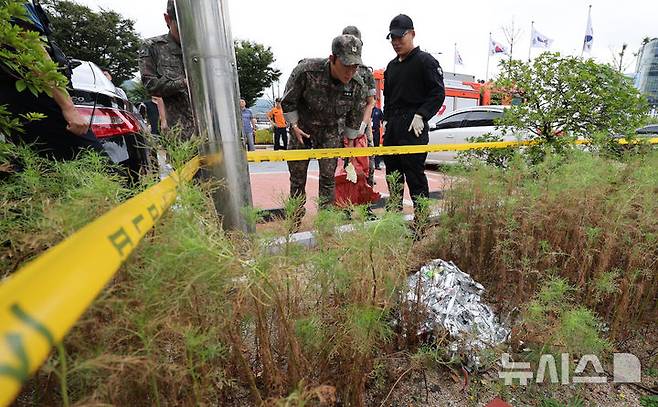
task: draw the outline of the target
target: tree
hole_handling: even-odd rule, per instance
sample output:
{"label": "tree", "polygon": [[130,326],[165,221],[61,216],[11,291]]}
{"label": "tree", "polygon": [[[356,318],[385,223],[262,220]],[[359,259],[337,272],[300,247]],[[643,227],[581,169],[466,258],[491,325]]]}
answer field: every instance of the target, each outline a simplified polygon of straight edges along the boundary
{"label": "tree", "polygon": [[241,98],[245,100],[248,106],[252,106],[256,100],[264,94],[264,89],[268,87],[280,77],[281,71],[270,66],[275,60],[271,48],[251,41],[241,40],[243,41],[235,41],[235,50],[236,56]]}
{"label": "tree", "polygon": [[89,7],[66,0],[47,0],[43,3],[49,13],[55,40],[69,58],[74,58],[93,62],[103,68],[109,70],[113,77],[113,82],[120,84],[133,77],[138,68],[138,51],[142,41],[134,29],[134,22],[129,19],[125,19],[116,12],[103,10],[94,13]]}
{"label": "tree", "polygon": [[508,109],[498,125],[529,131],[536,139],[551,143],[565,138],[558,135],[591,138],[596,135],[628,134],[642,122],[647,112],[647,102],[623,75],[607,64],[599,64],[590,59],[586,60],[570,56],[564,57],[557,53],[543,53],[532,62],[512,61],[502,61],[501,77],[495,82],[498,88],[510,90],[517,94],[523,99],[523,103]]}
{"label": "tree", "polygon": [[512,20],[511,23],[505,26],[501,26],[501,31],[502,31],[509,46],[509,58],[510,62],[513,58],[514,46],[516,44],[522,33],[522,30],[516,26],[514,20]]}
{"label": "tree", "polygon": [[136,80],[131,88],[126,89],[126,91],[128,98],[132,103],[136,105],[146,100],[150,100],[151,98],[148,93],[142,81],[140,80]]}

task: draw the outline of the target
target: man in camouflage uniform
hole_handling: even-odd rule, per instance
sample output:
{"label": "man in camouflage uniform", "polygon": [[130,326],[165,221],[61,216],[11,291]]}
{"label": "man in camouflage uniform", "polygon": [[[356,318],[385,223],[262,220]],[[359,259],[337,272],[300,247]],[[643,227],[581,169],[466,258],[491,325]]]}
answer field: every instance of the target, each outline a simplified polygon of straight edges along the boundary
{"label": "man in camouflage uniform", "polygon": [[[362,64],[361,57],[361,42],[352,35],[342,35],[333,39],[332,46],[332,55],[325,59],[305,59],[294,69],[286,85],[285,93],[282,99],[282,106],[285,118],[290,127],[291,138],[288,149],[321,148],[341,148],[343,136],[354,140],[359,134],[359,125],[361,121],[366,92],[363,81],[357,73],[358,66]],[[320,206],[326,208],[333,203],[335,195],[335,173],[337,158],[318,160],[320,169],[319,192]],[[309,161],[288,161],[290,176],[290,197],[305,197],[305,188]]]}
{"label": "man in camouflage uniform", "polygon": [[140,60],[139,64],[142,80],[149,95],[162,97],[165,107],[168,127],[180,126],[182,138],[189,139],[196,131],[184,66],[179,32],[176,17],[174,0],[168,0],[167,7],[167,12],[164,16],[166,24],[169,28],[169,33],[162,36],[154,37],[146,40],[139,53]]}

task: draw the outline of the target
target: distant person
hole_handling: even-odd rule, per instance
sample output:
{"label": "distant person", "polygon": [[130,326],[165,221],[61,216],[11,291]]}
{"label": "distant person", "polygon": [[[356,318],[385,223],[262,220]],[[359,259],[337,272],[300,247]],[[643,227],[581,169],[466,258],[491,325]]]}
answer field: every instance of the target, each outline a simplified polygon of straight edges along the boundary
{"label": "distant person", "polygon": [[[336,148],[342,145],[343,138],[354,139],[364,134],[359,132],[366,92],[363,80],[356,73],[361,63],[361,41],[351,35],[342,35],[333,39],[330,57],[322,59],[304,59],[298,64],[289,77],[281,103],[286,121],[289,125],[291,136],[289,143],[289,150],[311,148]],[[318,159],[320,173],[319,186],[319,202],[321,209],[333,205],[335,198],[335,174],[337,163],[337,158]],[[306,184],[309,161],[288,161],[290,176],[290,197],[302,197],[302,204],[296,220],[298,226],[301,221],[306,194]]]}
{"label": "distant person", "polygon": [[287,149],[288,141],[286,123],[281,105],[281,98],[276,98],[275,102],[275,106],[266,114],[272,124],[274,129],[274,150],[279,150],[281,148],[280,140],[283,144],[282,146],[285,151]]}
{"label": "distant person", "polygon": [[[414,45],[415,32],[412,19],[406,15],[400,14],[391,20],[388,37],[397,56],[388,63],[384,76],[384,146],[427,145],[429,141],[429,127],[427,121],[435,115],[445,99],[443,72],[437,60],[428,53],[422,51]],[[389,191],[400,190],[406,181],[416,211],[418,208],[418,198],[429,197],[429,189],[424,167],[427,153],[399,155],[384,155]],[[397,173],[397,180],[393,181],[389,176]]]}
{"label": "distant person", "polygon": [[[60,160],[72,160],[84,149],[90,149],[104,154],[103,148],[91,129],[89,120],[78,112],[67,90],[59,88],[54,82],[48,90],[52,96],[42,93],[36,96],[26,89],[20,93],[16,88],[16,83],[21,77],[15,70],[0,59],[0,105],[5,105],[9,113],[14,117],[31,113],[40,113],[46,115],[44,119],[24,123],[22,133],[14,133],[6,135],[10,142],[28,144],[40,155]],[[47,16],[39,4],[39,2],[24,2],[27,20],[16,17],[12,18],[11,23],[27,31],[32,31],[46,37],[48,46],[43,48],[46,58],[54,60],[59,66],[61,71],[70,79],[71,71],[66,58],[49,36],[52,34]],[[42,73],[36,70],[29,73],[37,76]]]}
{"label": "distant person", "polygon": [[255,151],[255,136],[256,120],[251,110],[247,108],[245,99],[240,99],[240,106],[242,118],[242,126],[243,136],[246,143],[248,151]]}
{"label": "distant person", "polygon": [[190,139],[196,132],[196,128],[190,99],[181,46],[174,0],[168,0],[166,12],[164,18],[169,30],[168,34],[147,39],[139,52],[139,64],[142,80],[146,89],[150,96],[157,96],[162,98],[166,113],[168,128],[180,126],[182,139]]}

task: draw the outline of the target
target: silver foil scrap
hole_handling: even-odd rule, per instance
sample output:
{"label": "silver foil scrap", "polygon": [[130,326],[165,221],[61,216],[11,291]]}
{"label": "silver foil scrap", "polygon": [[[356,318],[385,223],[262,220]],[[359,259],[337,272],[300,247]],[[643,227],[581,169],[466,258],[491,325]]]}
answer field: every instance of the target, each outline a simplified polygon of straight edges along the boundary
{"label": "silver foil scrap", "polygon": [[470,275],[463,272],[452,262],[436,259],[421,268],[421,270],[408,278],[408,290],[405,300],[411,304],[418,304],[421,308],[421,312],[425,317],[419,325],[418,335],[431,334],[441,327],[447,330],[451,337],[450,351],[454,353],[464,353],[469,367],[478,367],[480,351],[503,344],[509,337],[512,330],[502,324],[489,306],[483,303],[481,296],[484,291],[484,287],[472,279]]}

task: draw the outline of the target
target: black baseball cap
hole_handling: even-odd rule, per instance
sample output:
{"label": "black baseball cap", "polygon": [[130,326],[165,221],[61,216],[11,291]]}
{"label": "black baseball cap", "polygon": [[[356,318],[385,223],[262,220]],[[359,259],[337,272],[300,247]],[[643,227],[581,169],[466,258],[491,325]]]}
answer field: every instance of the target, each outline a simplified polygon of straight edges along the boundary
{"label": "black baseball cap", "polygon": [[389,27],[389,33],[386,38],[389,39],[391,36],[396,37],[402,37],[406,31],[414,29],[413,23],[412,19],[408,16],[404,14],[399,14],[391,20]]}

